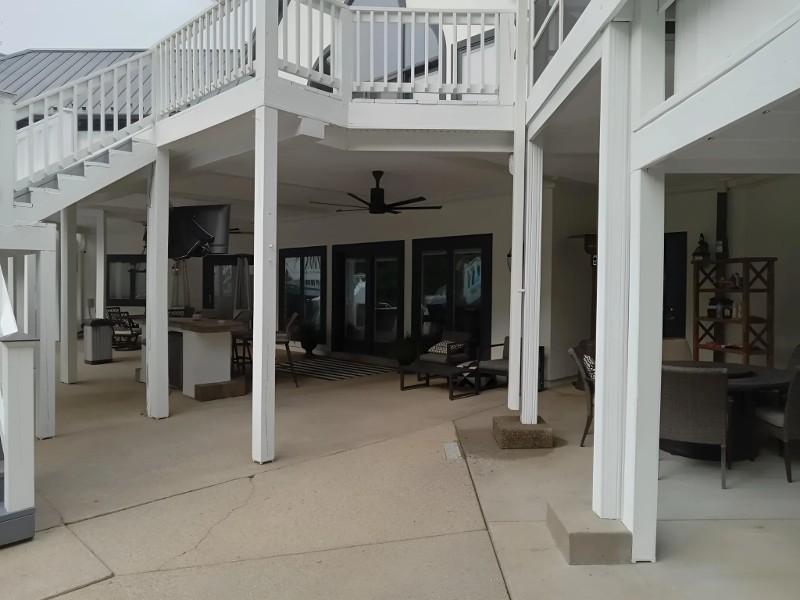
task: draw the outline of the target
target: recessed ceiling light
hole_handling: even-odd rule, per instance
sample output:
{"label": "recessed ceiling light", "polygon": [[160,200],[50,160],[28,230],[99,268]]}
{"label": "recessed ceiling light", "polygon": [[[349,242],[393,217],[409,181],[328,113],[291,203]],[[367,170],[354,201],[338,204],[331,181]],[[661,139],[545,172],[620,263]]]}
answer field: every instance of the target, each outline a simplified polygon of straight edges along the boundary
{"label": "recessed ceiling light", "polygon": [[717,139],[713,136],[711,136],[707,138],[707,141],[714,141],[712,140]]}

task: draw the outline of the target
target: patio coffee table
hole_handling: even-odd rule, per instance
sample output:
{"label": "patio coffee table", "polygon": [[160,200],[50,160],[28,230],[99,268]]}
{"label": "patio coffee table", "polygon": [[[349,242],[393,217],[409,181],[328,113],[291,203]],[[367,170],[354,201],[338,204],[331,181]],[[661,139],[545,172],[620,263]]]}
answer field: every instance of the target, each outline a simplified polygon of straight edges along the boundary
{"label": "patio coffee table", "polygon": [[[417,361],[409,365],[401,365],[399,369],[400,377],[400,390],[404,391],[424,387],[429,387],[431,377],[445,377],[448,383],[449,400],[453,400],[478,395],[480,391],[480,367],[472,363],[461,366],[422,361]],[[454,390],[455,379],[460,376],[469,382],[471,377],[472,391],[456,394]],[[421,383],[410,385],[405,384],[405,374],[415,374],[418,378],[425,377]]]}

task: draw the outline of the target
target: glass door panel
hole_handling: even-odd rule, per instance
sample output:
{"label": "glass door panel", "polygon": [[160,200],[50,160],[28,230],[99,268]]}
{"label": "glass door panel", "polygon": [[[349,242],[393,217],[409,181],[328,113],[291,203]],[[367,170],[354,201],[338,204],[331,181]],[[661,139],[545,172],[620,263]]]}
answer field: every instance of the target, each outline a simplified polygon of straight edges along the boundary
{"label": "glass door panel", "polygon": [[347,258],[345,262],[344,287],[345,291],[344,304],[345,311],[344,320],[344,337],[346,341],[362,342],[366,340],[366,311],[367,263],[365,258]]}
{"label": "glass door panel", "polygon": [[398,335],[398,308],[401,302],[402,291],[398,286],[399,264],[398,258],[375,258],[375,266],[373,342],[377,344],[388,344],[396,340]]}
{"label": "glass door panel", "polygon": [[235,284],[235,265],[229,264],[218,264],[213,267],[214,287],[214,294],[213,305],[219,318],[231,318],[233,311]]}
{"label": "glass door panel", "polygon": [[322,284],[323,272],[322,265],[323,261],[320,255],[308,256],[303,258],[303,314],[307,323],[312,323],[321,334],[322,332]]}
{"label": "glass door panel", "polygon": [[282,321],[278,324],[279,328],[283,324],[287,322],[291,315],[297,313],[302,318],[303,312],[302,289],[301,283],[302,271],[301,269],[302,261],[301,257],[294,256],[285,258],[283,262],[284,266],[283,273],[284,277],[283,294],[283,302]]}
{"label": "glass door panel", "polygon": [[424,345],[429,346],[439,341],[448,321],[447,310],[448,297],[450,296],[449,287],[449,259],[447,251],[428,251],[422,253],[420,274],[422,294],[422,301],[419,307],[421,328],[419,332]]}
{"label": "glass door panel", "polygon": [[480,249],[454,250],[454,316],[453,321],[455,330],[472,332],[476,340],[480,338],[480,322],[482,302],[482,254]]}

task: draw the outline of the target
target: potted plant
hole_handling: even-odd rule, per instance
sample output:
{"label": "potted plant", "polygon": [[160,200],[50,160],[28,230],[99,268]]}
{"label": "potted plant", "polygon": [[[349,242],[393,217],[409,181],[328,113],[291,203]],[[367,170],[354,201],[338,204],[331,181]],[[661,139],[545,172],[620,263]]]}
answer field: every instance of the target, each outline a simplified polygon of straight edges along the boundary
{"label": "potted plant", "polygon": [[396,340],[392,343],[389,354],[398,360],[399,365],[404,366],[411,364],[417,359],[418,353],[418,347],[417,340],[408,333],[406,333],[404,337]]}
{"label": "potted plant", "polygon": [[306,351],[306,357],[314,357],[313,351],[318,344],[317,339],[317,329],[315,325],[308,323],[303,323],[299,329],[299,336],[301,347]]}

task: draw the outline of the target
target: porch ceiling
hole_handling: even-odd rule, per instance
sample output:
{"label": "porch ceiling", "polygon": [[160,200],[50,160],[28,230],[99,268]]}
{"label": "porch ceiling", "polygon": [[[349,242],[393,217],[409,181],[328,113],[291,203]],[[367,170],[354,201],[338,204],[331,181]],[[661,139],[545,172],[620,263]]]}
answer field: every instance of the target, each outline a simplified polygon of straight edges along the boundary
{"label": "porch ceiling", "polygon": [[[281,128],[286,139],[279,144],[279,196],[280,220],[329,216],[336,208],[309,204],[313,201],[355,204],[346,194],[350,191],[366,199],[374,182],[370,171],[382,169],[386,173],[382,182],[389,202],[424,195],[431,203],[448,204],[460,201],[511,195],[512,181],[508,168],[508,152],[361,151],[345,150],[324,145],[324,141],[308,136],[292,136],[291,129],[297,124],[286,121]],[[232,207],[232,226],[243,228],[252,226],[253,216],[254,160],[252,125],[248,116],[208,130],[186,142],[171,147],[172,159],[171,198],[175,205],[198,203],[230,203]],[[81,202],[81,208],[103,208],[109,215],[140,222],[145,220],[146,173],[138,173]]]}

